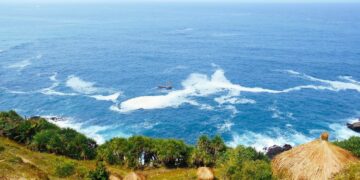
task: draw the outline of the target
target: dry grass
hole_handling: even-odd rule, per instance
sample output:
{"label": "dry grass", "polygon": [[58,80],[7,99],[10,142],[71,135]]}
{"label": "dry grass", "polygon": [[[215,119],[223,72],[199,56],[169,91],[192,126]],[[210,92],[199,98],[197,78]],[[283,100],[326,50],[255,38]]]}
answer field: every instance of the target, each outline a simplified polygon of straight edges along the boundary
{"label": "dry grass", "polygon": [[338,180],[360,180],[360,162],[352,164],[351,164],[344,168],[341,172],[336,175],[333,179]]}
{"label": "dry grass", "polygon": [[[307,179],[311,180],[330,179],[335,174],[342,170],[346,166],[351,163],[359,161],[358,159],[349,152],[341,148],[336,146],[325,140],[318,139],[309,143],[301,145],[283,153],[275,157],[272,161],[272,168],[274,173],[279,177],[285,179]],[[327,139],[328,135],[324,135],[320,138]]]}

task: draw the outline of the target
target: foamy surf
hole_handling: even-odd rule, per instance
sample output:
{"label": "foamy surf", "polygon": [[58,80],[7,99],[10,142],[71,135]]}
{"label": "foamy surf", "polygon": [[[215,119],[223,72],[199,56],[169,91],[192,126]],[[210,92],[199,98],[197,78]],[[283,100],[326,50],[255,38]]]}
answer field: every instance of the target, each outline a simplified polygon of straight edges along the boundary
{"label": "foamy surf", "polygon": [[223,103],[251,103],[255,103],[255,101],[247,99],[240,99],[234,98],[240,95],[240,92],[265,93],[281,93],[281,91],[266,89],[259,87],[246,87],[236,84],[231,83],[225,76],[223,69],[217,69],[211,77],[208,77],[207,75],[195,73],[191,74],[187,79],[182,82],[183,89],[171,91],[164,95],[152,96],[142,96],[129,99],[120,103],[118,111],[121,112],[129,112],[141,109],[159,109],[171,107],[175,108],[184,104],[199,105],[201,104],[192,99],[192,97],[204,97],[215,94],[220,93],[226,92],[229,94],[226,96],[222,96],[214,99],[220,104]]}
{"label": "foamy surf", "polygon": [[116,92],[116,93],[109,95],[97,95],[89,96],[97,100],[102,101],[110,101],[115,103],[121,94],[121,92]]}
{"label": "foamy surf", "polygon": [[314,139],[303,134],[295,131],[290,132],[286,132],[282,131],[281,135],[279,132],[281,131],[274,132],[270,132],[267,134],[263,133],[256,133],[251,131],[247,131],[241,134],[235,133],[234,133],[231,141],[227,142],[227,145],[231,147],[235,147],[239,145],[243,145],[252,147],[259,151],[264,151],[264,147],[269,147],[275,145],[280,145],[289,144],[293,146],[305,143],[310,141]]}
{"label": "foamy surf", "polygon": [[244,98],[239,98],[241,92],[256,93],[269,93],[273,94],[288,93],[295,91],[300,91],[305,89],[337,91],[346,90],[355,90],[360,92],[360,86],[357,81],[347,78],[347,82],[326,80],[317,78],[291,70],[284,70],[289,74],[304,78],[314,82],[319,82],[323,85],[302,85],[280,90],[276,90],[259,87],[247,87],[232,83],[225,76],[225,72],[213,63],[213,67],[219,68],[209,77],[207,75],[195,73],[191,74],[187,79],[182,82],[182,89],[169,92],[165,95],[151,96],[141,96],[126,100],[119,104],[118,111],[121,112],[129,112],[141,109],[148,109],[146,110],[168,108],[170,107],[175,108],[187,103],[194,105],[200,104],[190,98],[195,97],[204,97],[220,93],[228,93],[228,95],[224,95],[214,98],[214,101],[221,105],[226,103],[231,104],[254,104],[256,101]]}

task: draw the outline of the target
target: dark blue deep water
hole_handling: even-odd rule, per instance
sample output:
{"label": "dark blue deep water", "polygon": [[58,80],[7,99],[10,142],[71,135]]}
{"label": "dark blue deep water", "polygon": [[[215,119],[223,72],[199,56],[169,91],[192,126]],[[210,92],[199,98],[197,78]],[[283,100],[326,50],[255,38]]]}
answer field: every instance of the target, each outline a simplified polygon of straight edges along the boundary
{"label": "dark blue deep water", "polygon": [[[221,134],[229,145],[243,144],[252,145],[259,149],[265,146],[284,143],[299,144],[317,137],[324,130],[329,131],[332,139],[342,139],[357,134],[347,129],[345,123],[356,119],[360,114],[360,4],[163,4],[69,5],[2,5],[0,7],[0,110],[14,109],[28,117],[34,115],[63,117],[57,124],[77,129],[100,142],[116,136],[145,135],[153,137],[180,138],[192,144],[200,134]],[[172,85],[172,90],[157,89],[158,85]]]}

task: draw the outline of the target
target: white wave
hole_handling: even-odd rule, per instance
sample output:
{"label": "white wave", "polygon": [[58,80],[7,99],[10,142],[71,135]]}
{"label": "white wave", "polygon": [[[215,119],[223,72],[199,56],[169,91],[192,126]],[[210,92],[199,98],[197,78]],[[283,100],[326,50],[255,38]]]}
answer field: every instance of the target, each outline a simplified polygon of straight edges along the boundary
{"label": "white wave", "polygon": [[191,74],[187,79],[182,82],[183,89],[172,91],[164,95],[150,96],[142,96],[129,99],[121,103],[118,108],[120,112],[129,112],[141,109],[159,109],[172,107],[173,109],[183,104],[199,105],[200,104],[190,98],[193,97],[204,97],[215,94],[227,92],[228,95],[217,97],[213,99],[220,104],[228,103],[230,104],[247,103],[252,104],[256,101],[245,99],[237,99],[241,92],[258,93],[271,93],[275,94],[282,93],[287,93],[295,91],[299,91],[304,89],[325,90],[337,91],[344,90],[355,90],[360,92],[360,84],[352,82],[346,82],[325,80],[317,78],[291,70],[284,70],[288,73],[308,79],[308,80],[322,83],[322,85],[303,85],[280,90],[276,90],[259,87],[247,87],[231,83],[225,76],[223,70],[218,68],[216,64],[212,65],[218,69],[209,78],[207,75],[195,73]]}
{"label": "white wave", "polygon": [[[142,96],[133,98],[125,101],[121,103],[119,108],[121,112],[130,112],[135,110],[144,109],[158,109],[172,107],[174,108],[186,103],[194,105],[198,104],[197,102],[191,99],[191,97],[206,97],[206,96],[222,92],[228,92],[226,99],[231,102],[236,100],[230,99],[234,96],[240,95],[240,92],[267,93],[280,93],[281,91],[274,90],[257,87],[243,87],[243,86],[231,83],[224,75],[224,71],[218,68],[210,78],[207,75],[195,73],[191,74],[187,79],[182,82],[183,89],[179,90],[172,91],[164,95],[152,96]],[[238,101],[237,103],[246,102],[244,101]],[[221,98],[216,100],[219,100],[217,101],[221,102]],[[254,102],[252,101],[248,101],[245,103]]]}
{"label": "white wave", "polygon": [[[331,130],[330,136],[332,133],[336,140],[342,140],[350,138],[352,136],[360,136],[360,133],[358,133],[352,130],[347,127],[345,122],[343,123],[333,123],[329,125],[329,127]],[[346,120],[346,121],[350,123],[356,122],[358,120],[355,118],[350,118]]]}
{"label": "white wave", "polygon": [[27,92],[15,90],[12,90],[5,88],[2,87],[1,89],[4,89],[7,93],[14,94],[29,94],[33,92]]}
{"label": "white wave", "polygon": [[41,93],[47,95],[64,96],[74,96],[78,94],[74,93],[67,93],[56,91],[55,88],[59,86],[60,82],[57,79],[57,73],[54,73],[53,75],[48,78],[54,83],[49,87],[45,88],[44,88],[38,91]]}
{"label": "white wave", "polygon": [[217,126],[219,132],[220,131],[222,133],[224,132],[231,131],[231,129],[234,124],[234,123],[229,120],[225,120],[224,123]]}
{"label": "white wave", "polygon": [[34,59],[38,59],[42,58],[42,54],[40,54],[36,55],[35,57],[33,57],[26,59],[23,60],[15,63],[13,64],[8,65],[7,68],[20,70],[20,71],[24,69],[32,64],[32,61],[30,61]]}
{"label": "white wave", "polygon": [[108,101],[117,102],[118,97],[121,95],[121,92],[116,92],[116,93],[109,95],[105,96],[107,95],[97,95],[89,96],[96,99],[97,100],[104,101]]}
{"label": "white wave", "polygon": [[272,136],[265,134],[260,133],[256,133],[249,131],[246,132],[242,134],[240,134],[235,133],[234,132],[232,141],[228,142],[227,141],[227,145],[231,147],[235,147],[239,145],[243,145],[252,147],[259,151],[264,151],[264,147],[269,147],[275,145],[280,145],[289,144],[293,146],[309,142],[310,141],[314,139],[309,137],[308,137],[298,132],[290,132],[279,134],[281,133],[275,132],[270,133],[275,135],[276,136]]}
{"label": "white wave", "polygon": [[98,143],[101,144],[105,142],[105,140],[103,136],[99,134],[101,132],[109,129],[111,127],[107,126],[98,126],[94,125],[92,126],[88,126],[82,123],[75,122],[73,118],[57,118],[57,120],[54,120],[51,118],[55,116],[41,116],[48,120],[48,121],[57,125],[62,128],[71,128],[86,135],[87,136],[93,139]]}
{"label": "white wave", "polygon": [[353,83],[358,84],[360,84],[360,82],[359,82],[355,80],[354,80],[352,76],[339,76],[339,80],[340,79]]}
{"label": "white wave", "polygon": [[99,91],[99,89],[94,86],[96,84],[92,82],[85,81],[78,77],[73,75],[72,75],[70,76],[69,76],[66,82],[66,86],[70,87],[72,89],[77,92],[87,94],[91,94],[95,93]]}
{"label": "white wave", "polygon": [[275,119],[296,119],[293,117],[293,113],[289,112],[282,112],[276,104],[276,100],[273,104],[268,107],[268,109],[271,113],[272,111],[272,118]]}
{"label": "white wave", "polygon": [[232,113],[232,117],[233,116],[239,113],[239,112],[235,106],[231,105],[227,105],[224,107],[227,111],[228,110]]}
{"label": "white wave", "polygon": [[360,82],[357,81],[351,78],[344,76],[340,76],[340,79],[345,80],[347,81],[343,82],[345,81],[341,81],[327,80],[318,78],[302,73],[291,70],[286,70],[286,72],[291,73],[289,74],[295,75],[314,82],[319,82],[323,84],[322,86],[314,85],[300,86],[293,88],[288,89],[286,92],[292,91],[294,90],[307,89],[326,90],[336,91],[353,90],[360,92]]}
{"label": "white wave", "polygon": [[223,104],[227,104],[225,103],[232,104],[255,104],[256,102],[255,100],[244,98],[239,98],[229,95],[231,96],[227,95],[224,95],[226,96],[222,96],[214,98],[214,101],[222,105]]}
{"label": "white wave", "polygon": [[18,62],[15,63],[7,66],[7,68],[21,70],[25,68],[26,68],[26,67],[31,65],[31,61],[28,59]]}

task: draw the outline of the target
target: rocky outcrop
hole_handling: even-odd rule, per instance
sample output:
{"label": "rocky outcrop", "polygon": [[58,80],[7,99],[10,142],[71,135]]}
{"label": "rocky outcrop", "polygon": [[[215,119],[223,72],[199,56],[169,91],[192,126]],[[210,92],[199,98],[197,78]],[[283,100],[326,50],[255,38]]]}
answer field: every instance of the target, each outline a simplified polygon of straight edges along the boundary
{"label": "rocky outcrop", "polygon": [[266,154],[269,158],[273,159],[272,158],[281,153],[285,151],[287,151],[293,148],[292,147],[292,146],[288,144],[285,144],[285,145],[281,147],[282,146],[274,145],[270,147],[266,148],[265,147],[266,153]]}
{"label": "rocky outcrop", "polygon": [[350,129],[352,129],[352,130],[360,133],[360,119],[359,121],[352,123],[347,123],[347,127]]}

